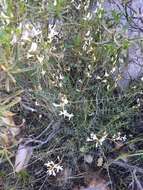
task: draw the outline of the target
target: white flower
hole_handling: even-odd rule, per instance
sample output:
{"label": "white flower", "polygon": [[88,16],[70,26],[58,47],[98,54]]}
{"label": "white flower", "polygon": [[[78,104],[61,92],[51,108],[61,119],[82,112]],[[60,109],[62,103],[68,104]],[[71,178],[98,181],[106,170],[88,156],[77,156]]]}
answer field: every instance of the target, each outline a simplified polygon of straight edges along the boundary
{"label": "white flower", "polygon": [[116,67],[113,67],[111,71],[111,73],[114,73],[116,71]]}
{"label": "white flower", "polygon": [[123,143],[124,142],[127,140],[127,136],[126,135],[122,136]]}
{"label": "white flower", "polygon": [[39,62],[42,63],[44,59],[44,56],[40,56],[40,58],[38,55],[36,56]]}
{"label": "white flower", "polygon": [[53,106],[56,107],[61,107],[64,111],[64,106],[68,104],[69,102],[66,97],[67,96],[62,96],[61,99],[61,103],[59,104],[53,103]]}
{"label": "white flower", "polygon": [[104,76],[106,77],[109,77],[109,75],[106,71]]}
{"label": "white flower", "polygon": [[39,119],[43,118],[42,117],[41,113],[39,116]]}
{"label": "white flower", "polygon": [[71,114],[66,111],[68,110],[63,110],[65,111],[60,111],[59,115],[61,116],[62,115],[65,117],[63,118],[68,117],[69,120],[74,116],[71,112]]}
{"label": "white flower", "polygon": [[39,36],[37,35],[41,34],[42,31],[39,31],[41,30],[34,26],[35,25],[37,25],[36,22],[33,26],[33,24],[29,22],[25,23],[23,27],[25,32],[26,30],[29,34],[29,36],[33,38],[34,37]]}
{"label": "white flower", "polygon": [[93,76],[89,73],[91,72],[86,72],[86,74],[88,78],[92,77]]}
{"label": "white flower", "polygon": [[31,39],[37,36],[43,32],[40,30],[40,27],[39,29],[35,27],[34,26],[34,25],[29,22],[25,22],[27,23],[20,23],[18,28],[20,28],[18,29],[22,31],[21,38],[21,40],[26,41],[31,41]]}
{"label": "white flower", "polygon": [[26,41],[31,41],[30,36],[29,38],[29,33],[26,29],[25,31],[23,31],[22,35],[21,40]]}
{"label": "white flower", "polygon": [[54,6],[58,5],[57,4],[57,0],[54,0]]}
{"label": "white flower", "polygon": [[137,106],[140,107],[141,105],[140,99],[138,97],[137,102]]}
{"label": "white flower", "polygon": [[90,30],[88,30],[88,31],[85,35],[86,37],[90,35]]}
{"label": "white flower", "polygon": [[84,18],[84,20],[90,20],[92,18],[92,14],[89,12]]}
{"label": "white flower", "polygon": [[35,105],[38,106],[39,106],[39,104],[36,100],[35,102]]}
{"label": "white flower", "polygon": [[94,140],[88,137],[86,141],[88,142],[92,142]]}
{"label": "white flower", "polygon": [[49,29],[48,38],[50,43],[57,34],[58,36],[58,31],[56,30],[56,26],[53,27],[53,25],[49,25]]}
{"label": "white flower", "polygon": [[107,80],[105,79],[101,81],[104,83],[107,83]]}
{"label": "white flower", "polygon": [[39,29],[36,29],[34,26],[31,31],[31,37],[35,37],[42,33],[43,32]]}
{"label": "white flower", "polygon": [[101,77],[99,76],[96,77],[97,80],[101,80]]}
{"label": "white flower", "polygon": [[62,106],[66,105],[67,103],[68,105],[68,101],[66,97],[65,96],[61,98],[62,102]]}
{"label": "white flower", "polygon": [[49,166],[54,165],[54,162],[53,161],[50,161],[44,165],[48,166],[46,167],[51,167]]}
{"label": "white flower", "polygon": [[56,167],[57,173],[58,173],[63,170],[63,166],[57,165]]}
{"label": "white flower", "polygon": [[101,138],[98,138],[96,134],[92,133],[91,132],[90,137],[88,137],[86,141],[89,142],[96,141],[96,147],[101,146],[106,139],[107,136],[106,131]]}
{"label": "white flower", "polygon": [[56,107],[61,107],[61,105],[59,104],[53,103],[53,106]]}
{"label": "white flower", "polygon": [[11,42],[12,45],[16,44],[18,40],[16,34],[13,34],[13,36]]}
{"label": "white flower", "polygon": [[116,141],[120,141],[125,142],[127,139],[126,135],[122,136],[121,137],[121,133],[119,131],[118,133],[113,135],[113,140]]}
{"label": "white flower", "polygon": [[46,73],[46,71],[42,69],[41,74],[44,76]]}
{"label": "white flower", "polygon": [[98,140],[97,136],[95,135],[97,134],[91,133],[90,136],[92,140]]}
{"label": "white flower", "polygon": [[50,161],[44,165],[47,167],[47,174],[50,176],[56,176],[56,174],[63,170],[63,166],[59,165],[60,164],[56,164],[52,161]]}
{"label": "white flower", "polygon": [[37,50],[37,43],[33,42],[32,41],[31,47],[28,52],[31,52],[29,53],[34,52]]}
{"label": "white flower", "polygon": [[78,11],[80,9],[81,5],[80,3],[76,8]]}
{"label": "white flower", "polygon": [[34,56],[35,55],[33,55],[29,53],[27,53],[27,59],[28,59]]}
{"label": "white flower", "polygon": [[63,86],[62,82],[59,82],[59,87],[62,87]]}
{"label": "white flower", "polygon": [[62,80],[65,78],[60,74],[59,79]]}

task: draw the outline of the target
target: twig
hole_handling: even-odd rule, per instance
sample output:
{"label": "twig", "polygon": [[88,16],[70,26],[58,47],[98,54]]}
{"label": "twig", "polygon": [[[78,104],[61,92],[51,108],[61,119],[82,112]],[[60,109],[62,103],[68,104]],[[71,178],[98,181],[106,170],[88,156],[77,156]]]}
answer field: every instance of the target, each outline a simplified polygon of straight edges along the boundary
{"label": "twig", "polygon": [[24,104],[25,103],[21,103],[22,107],[29,111],[33,112],[37,112],[37,110]]}
{"label": "twig", "polygon": [[46,129],[42,131],[40,135],[39,135],[34,139],[38,139],[47,132],[47,131],[52,125],[54,121],[52,120],[48,126],[49,127],[45,128]]}
{"label": "twig", "polygon": [[43,190],[42,189],[47,180],[47,176],[46,175],[44,182],[43,183],[39,189],[39,190]]}
{"label": "twig", "polygon": [[136,166],[131,165],[124,162],[118,161],[114,161],[110,164],[114,164],[119,166],[125,168],[133,170],[136,170],[136,172],[141,173],[143,174],[143,169]]}
{"label": "twig", "polygon": [[[31,143],[37,144],[38,142],[38,145],[33,145],[32,147],[35,149],[39,148],[46,144],[54,137],[56,137],[54,136],[62,130],[61,124],[63,119],[62,119],[58,121],[53,125],[53,127],[52,124],[54,122],[52,121],[49,125],[39,136],[34,139],[31,139],[24,144],[26,146],[30,144]],[[52,125],[53,131],[51,133],[45,141],[40,140],[36,140],[43,135],[49,128],[49,126],[50,128]]]}
{"label": "twig", "polygon": [[143,188],[140,182],[137,177],[136,173],[136,169],[135,171],[133,171],[134,178],[138,188],[140,189],[138,190],[143,190]]}

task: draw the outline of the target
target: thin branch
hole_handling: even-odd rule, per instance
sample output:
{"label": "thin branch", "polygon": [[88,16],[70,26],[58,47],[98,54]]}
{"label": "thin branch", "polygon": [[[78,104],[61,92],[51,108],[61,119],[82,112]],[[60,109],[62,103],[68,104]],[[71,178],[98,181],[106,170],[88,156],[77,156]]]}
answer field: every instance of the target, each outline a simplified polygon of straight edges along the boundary
{"label": "thin branch", "polygon": [[54,122],[53,119],[48,126],[42,131],[40,135],[39,135],[34,139],[38,139],[47,132],[48,129],[50,129]]}
{"label": "thin branch", "polygon": [[[25,146],[29,145],[31,143],[37,144],[38,142],[38,145],[33,145],[32,147],[35,149],[39,148],[46,144],[56,136],[62,129],[61,124],[63,120],[62,118],[61,120],[57,121],[53,126],[52,125],[53,121],[49,124],[49,125],[38,137],[38,138],[36,137],[35,139],[31,139],[25,143]],[[49,128],[50,127],[52,126],[53,129],[53,130],[46,140],[42,141],[43,140],[35,140],[42,136],[44,132],[46,132]]]}
{"label": "thin branch", "polygon": [[134,166],[124,162],[118,161],[114,161],[110,164],[114,164],[119,166],[130,170],[131,169],[132,170],[136,170],[136,172],[143,174],[143,169],[137,166]]}

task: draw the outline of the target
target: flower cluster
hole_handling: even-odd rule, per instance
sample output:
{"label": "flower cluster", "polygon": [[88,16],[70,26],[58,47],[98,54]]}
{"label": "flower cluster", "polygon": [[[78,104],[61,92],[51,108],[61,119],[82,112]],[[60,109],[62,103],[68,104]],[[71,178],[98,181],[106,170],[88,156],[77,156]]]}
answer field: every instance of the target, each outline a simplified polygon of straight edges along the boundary
{"label": "flower cluster", "polygon": [[104,141],[105,141],[107,137],[107,133],[105,131],[104,134],[101,138],[98,138],[96,134],[92,133],[91,132],[90,137],[87,138],[87,142],[91,142],[95,141],[96,143],[96,148],[102,145]]}
{"label": "flower cluster", "polygon": [[[42,63],[44,59],[44,56],[40,54],[41,55],[38,55],[39,47],[39,43],[41,42],[42,36],[41,24],[39,23],[31,23],[31,22],[27,20],[23,20],[25,21],[20,22],[16,30],[20,31],[19,32],[18,34],[16,31],[12,31],[11,34],[12,38],[11,41],[11,45],[20,44],[22,48],[23,47],[28,47],[29,49],[26,54],[26,58],[28,59],[35,58],[35,56],[38,62],[39,62],[41,66],[43,65]],[[46,71],[42,70],[44,69],[42,67],[41,73],[44,77]]]}
{"label": "flower cluster", "polygon": [[125,142],[127,139],[126,135],[122,136],[120,132],[118,132],[118,133],[113,135],[113,141],[118,141]]}
{"label": "flower cluster", "polygon": [[49,163],[45,163],[45,165],[47,168],[47,174],[50,176],[57,176],[55,175],[61,171],[63,171],[63,166],[59,165],[61,164],[56,164],[52,161],[47,162]]}
{"label": "flower cluster", "polygon": [[63,110],[65,111],[60,111],[59,115],[63,115],[65,119],[65,117],[68,117],[69,120],[74,116],[71,112],[71,114],[66,111],[68,110]]}
{"label": "flower cluster", "polygon": [[53,103],[53,106],[56,107],[62,108],[62,112],[61,110],[59,114],[61,117],[63,115],[65,119],[66,117],[70,120],[74,115],[72,113],[68,113],[68,112],[65,108],[65,104],[66,106],[69,102],[66,96],[64,94],[61,98],[61,100],[60,104]]}
{"label": "flower cluster", "polygon": [[[23,46],[25,43],[26,42],[31,42],[33,38],[38,36],[41,35],[42,32],[39,24],[34,24],[38,27],[35,27],[32,23],[28,21],[25,21],[18,24],[20,25],[16,28],[20,31],[21,35],[20,36],[20,40],[17,34],[13,32],[13,37],[11,43],[13,46],[16,43],[20,42]],[[35,44],[32,45],[35,46]]]}

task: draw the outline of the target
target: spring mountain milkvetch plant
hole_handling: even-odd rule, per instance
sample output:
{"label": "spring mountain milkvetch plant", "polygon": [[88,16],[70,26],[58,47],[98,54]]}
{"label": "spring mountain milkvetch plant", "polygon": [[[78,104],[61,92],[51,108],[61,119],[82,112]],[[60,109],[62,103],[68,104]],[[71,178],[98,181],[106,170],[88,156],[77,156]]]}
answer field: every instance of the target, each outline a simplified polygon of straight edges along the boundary
{"label": "spring mountain milkvetch plant", "polygon": [[[128,26],[121,27],[121,19],[125,14],[127,20],[132,24],[132,18],[129,19],[127,14],[130,7],[128,2],[122,1],[121,5],[123,8],[120,12],[112,11],[109,13],[104,5],[105,1],[101,0],[96,1],[92,0],[83,1],[73,0],[52,0],[28,1],[0,0],[0,7],[0,123],[0,181],[2,181],[3,189],[56,189],[72,189],[76,186],[81,186],[88,187],[92,180],[86,180],[94,175],[95,170],[101,178],[112,189],[126,189],[130,187],[138,188],[143,185],[141,180],[143,173],[140,168],[143,162],[142,153],[142,108],[143,104],[142,87],[142,80],[133,81],[127,89],[123,91],[118,87],[118,81],[122,77],[121,73],[117,73],[121,63],[128,64],[128,51],[133,42],[137,43],[138,39],[131,40],[127,38],[126,31]],[[59,155],[60,162],[56,160]]]}

